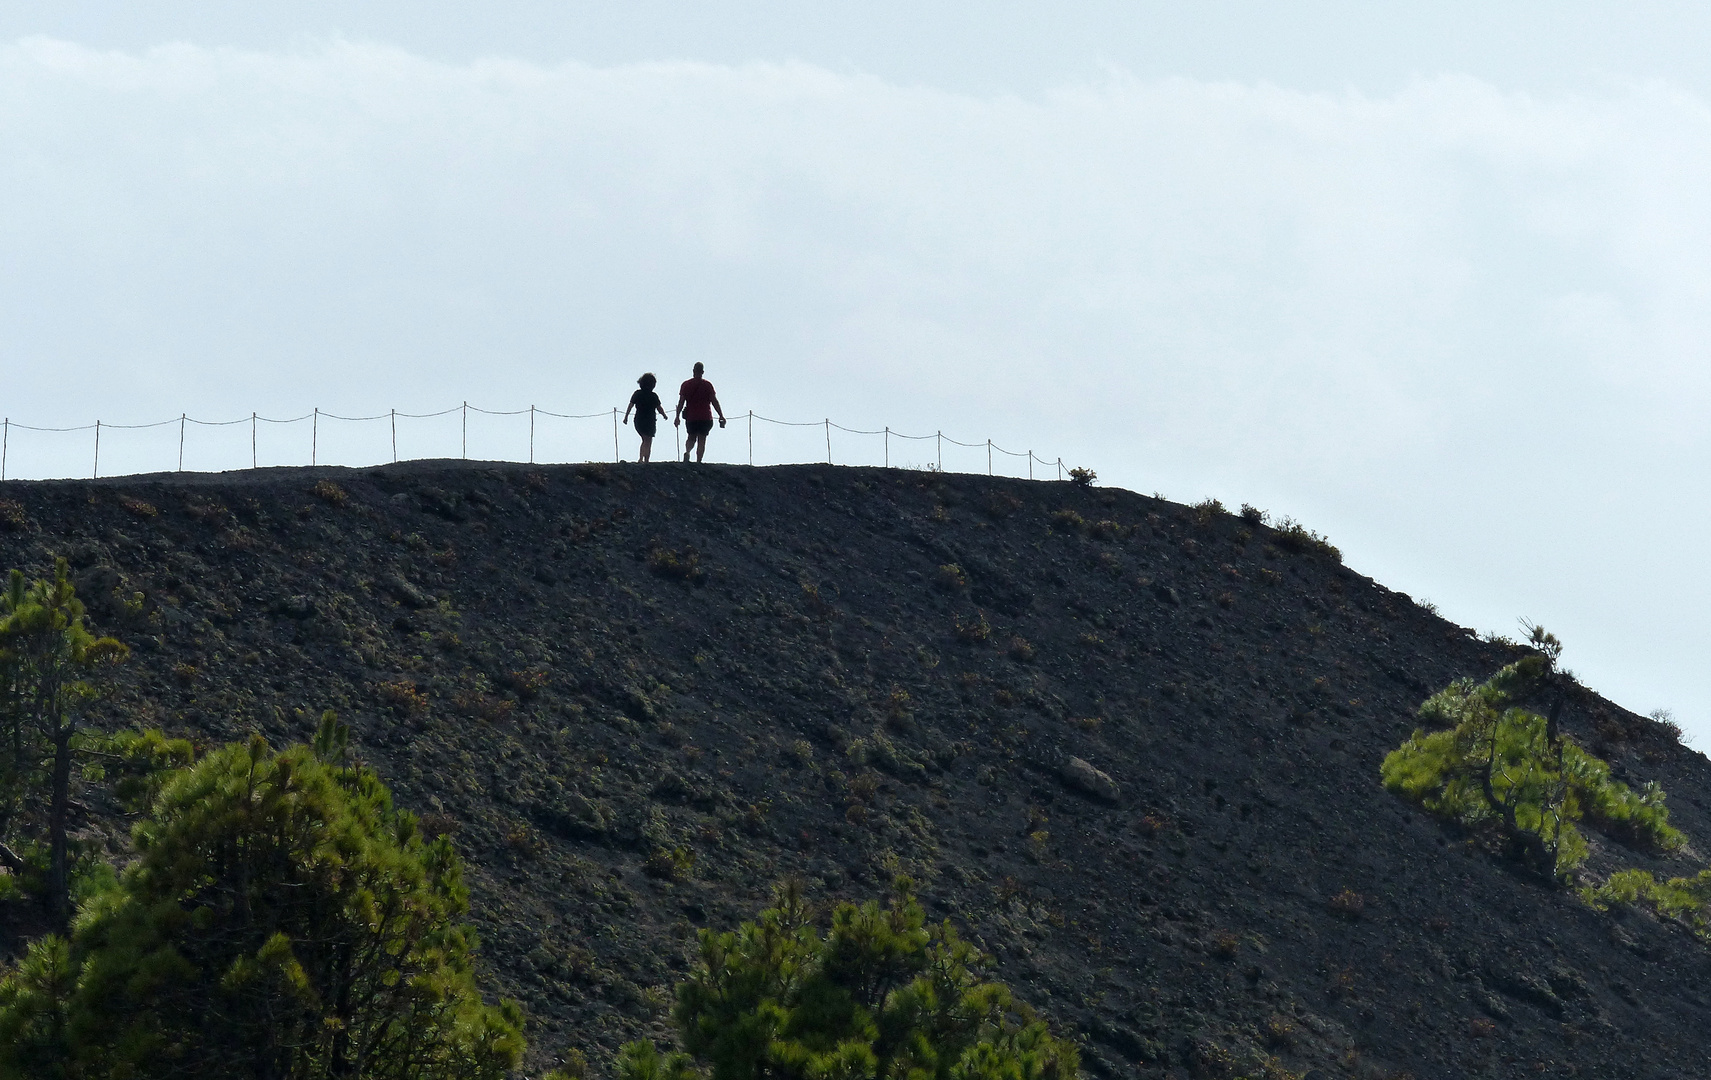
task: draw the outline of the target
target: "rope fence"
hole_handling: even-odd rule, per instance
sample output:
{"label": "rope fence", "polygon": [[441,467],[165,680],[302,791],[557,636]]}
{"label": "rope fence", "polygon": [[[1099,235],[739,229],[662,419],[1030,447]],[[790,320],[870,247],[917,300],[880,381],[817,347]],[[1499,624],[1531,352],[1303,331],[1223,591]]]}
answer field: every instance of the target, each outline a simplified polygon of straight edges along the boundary
{"label": "rope fence", "polygon": [[[323,426],[338,439],[337,425],[364,425],[386,422],[390,461],[415,460],[444,455],[424,454],[401,458],[399,451],[399,421],[431,421],[457,414],[459,457],[469,459],[470,415],[503,419],[527,417],[527,463],[537,463],[537,435],[547,428],[540,421],[594,421],[610,417],[612,426],[611,459],[624,461],[619,407],[591,413],[567,414],[532,406],[524,409],[488,410],[463,402],[450,408],[427,413],[408,413],[395,410],[364,416],[345,416],[314,408],[310,413],[288,418],[267,417],[254,412],[248,416],[219,422],[181,416],[147,424],[116,424],[98,420],[90,424],[62,427],[35,426],[0,417],[0,480],[12,478],[11,431],[37,433],[51,437],[86,432],[91,434],[88,476],[100,478],[103,432],[108,433],[110,457],[115,433],[144,432],[177,426],[176,469],[136,469],[132,472],[184,471],[187,445],[196,450],[190,428],[226,429],[248,424],[248,468],[261,468],[263,434],[271,430],[308,423],[307,465],[319,465],[323,452]],[[1008,469],[999,469],[1000,454],[1019,474],[1025,460],[1027,479],[1036,479],[1036,465],[1055,472],[1055,479],[1063,479],[1067,471],[1062,458],[1046,459],[1029,450],[1013,451],[991,441],[964,442],[937,432],[912,436],[889,428],[859,429],[846,427],[825,418],[820,421],[787,421],[751,412],[727,418],[731,424],[746,420],[747,465],[755,465],[756,424],[771,425],[782,439],[818,427],[826,464],[864,464],[893,465],[893,440],[900,441],[900,467],[925,468],[944,472],[946,443],[955,449],[983,451],[987,475],[1012,475]],[[568,434],[556,432],[558,453],[549,452],[544,461],[587,462],[598,460],[589,452],[598,437],[585,428]],[[218,471],[243,466],[228,444],[215,453],[220,462],[214,467],[191,471]],[[303,459],[288,451],[268,454],[269,465],[303,464]],[[364,467],[382,463],[370,451],[354,462],[346,452],[339,464]],[[770,464],[807,463],[803,454],[766,454],[773,459]],[[674,459],[683,453],[681,429],[674,427]],[[63,462],[74,459],[75,452],[62,449],[47,456]],[[931,443],[931,459],[909,450]],[[834,451],[833,431],[855,438],[838,440],[840,454]],[[124,454],[128,466],[139,456],[153,456],[154,446],[145,454]],[[502,453],[485,459],[513,461],[520,458]],[[33,478],[64,479],[74,474],[63,472]],[[978,472],[978,468],[964,468],[949,471]],[[520,451],[523,444],[519,438],[515,448]],[[868,439],[877,440],[877,444],[859,442]],[[817,450],[812,460],[820,460]]]}

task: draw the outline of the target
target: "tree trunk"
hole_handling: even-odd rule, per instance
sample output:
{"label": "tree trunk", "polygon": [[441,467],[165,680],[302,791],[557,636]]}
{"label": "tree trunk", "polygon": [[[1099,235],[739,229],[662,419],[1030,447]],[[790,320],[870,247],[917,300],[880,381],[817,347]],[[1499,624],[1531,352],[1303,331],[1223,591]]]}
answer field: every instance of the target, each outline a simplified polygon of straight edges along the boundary
{"label": "tree trunk", "polygon": [[67,831],[70,797],[72,758],[71,741],[76,729],[74,724],[66,720],[54,725],[54,749],[50,812],[50,862],[48,887],[50,910],[61,933],[68,931],[71,914],[69,892],[68,843]]}

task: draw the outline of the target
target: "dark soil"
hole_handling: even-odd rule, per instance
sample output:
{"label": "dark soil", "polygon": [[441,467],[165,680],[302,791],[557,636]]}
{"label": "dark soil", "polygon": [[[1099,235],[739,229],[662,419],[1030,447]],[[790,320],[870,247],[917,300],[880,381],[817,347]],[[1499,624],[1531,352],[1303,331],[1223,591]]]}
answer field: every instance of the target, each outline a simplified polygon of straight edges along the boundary
{"label": "dark soil", "polygon": [[[56,552],[70,557],[98,625],[135,649],[99,722],[155,724],[210,744],[259,730],[277,744],[309,738],[321,709],[336,708],[402,803],[454,838],[468,863],[487,986],[526,1006],[538,1070],[574,1046],[603,1074],[618,1043],[642,1033],[664,1039],[671,984],[687,967],[695,927],[732,927],[792,874],[822,900],[879,896],[899,872],[996,959],[997,974],[1083,1043],[1086,1072],[1097,1076],[1550,1077],[1700,1077],[1711,1074],[1711,955],[1682,929],[1640,913],[1603,914],[1499,861],[1381,789],[1378,764],[1410,731],[1418,702],[1456,676],[1483,678],[1516,656],[1270,529],[1119,490],[873,469],[410,464],[367,471],[317,470],[1,485],[4,562],[42,573]],[[1656,724],[1582,691],[1562,722],[1632,782],[1661,779],[1680,827],[1705,845],[1710,765]],[[83,835],[122,856],[125,823],[100,791],[87,792]],[[1600,841],[1591,866],[1688,871]],[[1067,781],[1072,757],[1110,775],[1116,791]],[[4,915],[7,952],[40,920],[16,908]]]}

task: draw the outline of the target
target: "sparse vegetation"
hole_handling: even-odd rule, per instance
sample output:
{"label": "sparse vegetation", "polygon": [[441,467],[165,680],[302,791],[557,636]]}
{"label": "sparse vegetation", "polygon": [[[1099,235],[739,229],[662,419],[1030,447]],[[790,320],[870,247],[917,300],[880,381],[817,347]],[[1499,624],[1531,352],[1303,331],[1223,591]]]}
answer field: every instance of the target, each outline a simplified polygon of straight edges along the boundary
{"label": "sparse vegetation", "polygon": [[1076,486],[1085,488],[1090,487],[1096,482],[1097,475],[1094,470],[1082,467],[1072,467],[1068,472],[1070,482]]}

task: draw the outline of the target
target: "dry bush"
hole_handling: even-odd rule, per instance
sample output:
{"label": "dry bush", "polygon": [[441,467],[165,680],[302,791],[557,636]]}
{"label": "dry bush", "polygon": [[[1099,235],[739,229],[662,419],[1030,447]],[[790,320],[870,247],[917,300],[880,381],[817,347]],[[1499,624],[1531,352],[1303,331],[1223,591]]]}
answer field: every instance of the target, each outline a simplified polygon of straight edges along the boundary
{"label": "dry bush", "polygon": [[699,555],[694,548],[685,546],[680,552],[663,547],[656,547],[651,550],[647,558],[647,565],[650,571],[657,575],[668,579],[690,581],[698,579],[703,575],[699,565]]}
{"label": "dry bush", "polygon": [[1083,530],[1086,525],[1085,519],[1075,511],[1067,508],[1058,510],[1051,515],[1050,522],[1053,529],[1066,532],[1077,532]]}
{"label": "dry bush", "polygon": [[935,577],[935,581],[938,587],[946,591],[961,591],[968,587],[968,579],[963,569],[956,563],[940,565]]}
{"label": "dry bush", "polygon": [[214,500],[193,497],[186,499],[185,510],[188,515],[194,519],[205,524],[214,523],[221,520],[227,515],[228,511],[224,505]]}
{"label": "dry bush", "polygon": [[381,683],[376,687],[377,695],[383,703],[402,715],[411,716],[425,712],[428,706],[428,697],[413,684],[407,681],[400,680]]}
{"label": "dry bush", "polygon": [[460,713],[480,719],[489,723],[499,723],[509,718],[515,709],[515,703],[495,697],[474,689],[467,689],[457,693],[453,699],[453,705]]}
{"label": "dry bush", "polygon": [[121,507],[134,516],[145,519],[157,517],[159,513],[158,508],[147,501],[128,495],[120,495],[118,500]]}
{"label": "dry bush", "polygon": [[544,669],[537,668],[511,671],[504,678],[505,685],[513,691],[521,700],[528,701],[536,697],[550,682],[550,674]]}
{"label": "dry bush", "polygon": [[1209,526],[1226,513],[1225,508],[1219,499],[1209,498],[1191,506],[1194,523],[1202,527]]}
{"label": "dry bush", "polygon": [[310,494],[333,507],[344,507],[349,501],[349,495],[341,486],[328,479],[321,479],[312,486]]}
{"label": "dry bush", "polygon": [[1327,905],[1332,914],[1351,920],[1359,919],[1364,912],[1366,900],[1363,895],[1351,889],[1345,888],[1330,899]]}
{"label": "dry bush", "polygon": [[966,644],[983,644],[991,639],[992,629],[983,612],[977,612],[973,617],[966,619],[960,616],[955,617],[955,632],[958,639]]}

